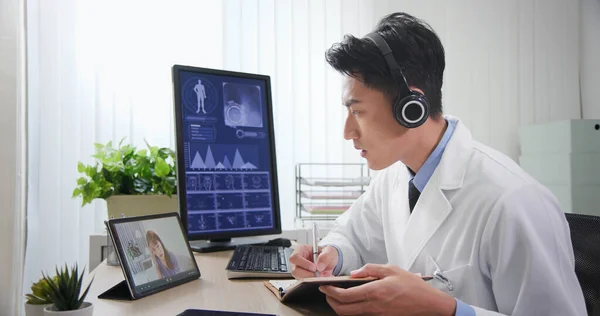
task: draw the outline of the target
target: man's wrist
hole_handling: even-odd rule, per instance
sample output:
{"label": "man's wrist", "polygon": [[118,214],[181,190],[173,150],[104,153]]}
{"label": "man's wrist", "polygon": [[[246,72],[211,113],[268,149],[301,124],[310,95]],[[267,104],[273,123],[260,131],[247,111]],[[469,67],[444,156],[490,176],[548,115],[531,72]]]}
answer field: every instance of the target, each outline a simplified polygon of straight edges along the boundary
{"label": "man's wrist", "polygon": [[434,304],[430,305],[435,309],[432,314],[440,316],[455,316],[457,307],[456,299],[445,293],[440,293],[443,294],[439,296]]}

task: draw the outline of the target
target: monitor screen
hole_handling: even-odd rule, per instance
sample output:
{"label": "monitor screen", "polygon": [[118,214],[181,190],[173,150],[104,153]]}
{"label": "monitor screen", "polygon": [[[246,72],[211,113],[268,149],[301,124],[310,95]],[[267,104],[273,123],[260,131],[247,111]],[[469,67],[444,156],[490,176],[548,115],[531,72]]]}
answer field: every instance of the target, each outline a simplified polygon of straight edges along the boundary
{"label": "monitor screen", "polygon": [[173,72],[177,145],[178,193],[180,201],[180,212],[190,240],[228,240],[233,237],[255,236],[281,233],[277,188],[276,165],[272,117],[270,80],[268,76],[186,66],[174,65]]}
{"label": "monitor screen", "polygon": [[137,294],[154,292],[159,289],[163,289],[199,275],[199,271],[196,265],[195,260],[191,253],[181,227],[176,212],[173,217],[165,215],[118,219],[110,221],[111,229],[123,261],[123,267],[131,283],[132,291]]}

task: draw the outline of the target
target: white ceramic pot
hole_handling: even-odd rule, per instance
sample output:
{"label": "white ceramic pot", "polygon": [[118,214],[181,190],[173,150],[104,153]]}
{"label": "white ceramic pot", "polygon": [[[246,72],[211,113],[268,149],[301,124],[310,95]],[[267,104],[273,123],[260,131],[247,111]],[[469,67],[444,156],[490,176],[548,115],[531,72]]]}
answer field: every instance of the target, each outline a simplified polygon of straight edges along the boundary
{"label": "white ceramic pot", "polygon": [[44,316],[93,316],[93,304],[88,302],[83,302],[80,308],[81,309],[69,311],[54,311],[53,309],[53,305],[49,306],[44,309]]}
{"label": "white ceramic pot", "polygon": [[179,200],[176,194],[170,197],[166,195],[114,195],[106,199],[108,218],[115,218],[139,216],[146,215],[159,214],[173,212],[179,212]]}
{"label": "white ceramic pot", "polygon": [[52,306],[52,304],[45,304],[41,305],[29,304],[25,303],[25,315],[28,316],[44,316],[44,309],[47,307]]}

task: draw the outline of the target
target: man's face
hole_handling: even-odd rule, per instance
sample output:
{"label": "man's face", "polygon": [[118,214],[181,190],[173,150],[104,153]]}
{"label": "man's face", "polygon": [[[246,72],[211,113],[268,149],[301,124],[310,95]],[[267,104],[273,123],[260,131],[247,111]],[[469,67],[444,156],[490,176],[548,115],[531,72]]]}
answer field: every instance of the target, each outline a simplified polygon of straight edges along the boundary
{"label": "man's face", "polygon": [[344,138],[353,141],[355,148],[359,150],[359,154],[366,159],[369,167],[374,170],[379,170],[387,167],[398,161],[407,150],[403,136],[407,130],[394,120],[392,112],[392,105],[382,92],[367,88],[361,81],[346,75],[343,80],[342,101],[347,107],[347,117],[344,130]]}

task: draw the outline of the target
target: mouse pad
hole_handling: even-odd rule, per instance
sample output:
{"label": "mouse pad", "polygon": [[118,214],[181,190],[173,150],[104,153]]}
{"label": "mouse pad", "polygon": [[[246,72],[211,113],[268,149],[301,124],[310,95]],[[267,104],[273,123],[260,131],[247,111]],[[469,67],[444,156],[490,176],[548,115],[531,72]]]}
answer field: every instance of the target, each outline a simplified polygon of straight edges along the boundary
{"label": "mouse pad", "polygon": [[187,309],[182,313],[176,316],[277,316],[279,315],[271,314],[254,313],[244,312],[222,311],[212,310]]}

